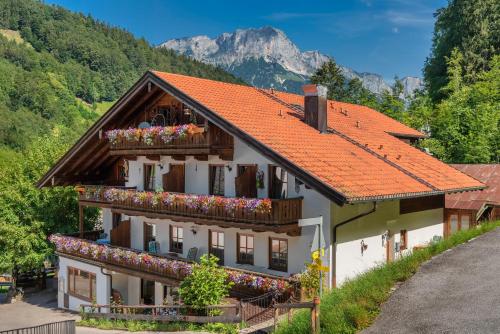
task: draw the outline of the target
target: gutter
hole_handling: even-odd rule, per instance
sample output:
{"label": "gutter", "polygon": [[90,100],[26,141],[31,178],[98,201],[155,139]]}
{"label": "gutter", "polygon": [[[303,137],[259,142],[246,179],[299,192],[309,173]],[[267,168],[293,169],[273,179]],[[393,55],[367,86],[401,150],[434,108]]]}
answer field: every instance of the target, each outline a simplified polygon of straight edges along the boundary
{"label": "gutter", "polygon": [[337,254],[337,230],[338,228],[358,219],[369,215],[375,212],[377,208],[377,202],[373,202],[373,207],[369,210],[363,213],[357,215],[341,222],[340,223],[335,225],[333,229],[333,235],[332,239],[333,245],[332,258],[333,256],[332,276],[332,285],[335,289],[337,286],[336,282]]}

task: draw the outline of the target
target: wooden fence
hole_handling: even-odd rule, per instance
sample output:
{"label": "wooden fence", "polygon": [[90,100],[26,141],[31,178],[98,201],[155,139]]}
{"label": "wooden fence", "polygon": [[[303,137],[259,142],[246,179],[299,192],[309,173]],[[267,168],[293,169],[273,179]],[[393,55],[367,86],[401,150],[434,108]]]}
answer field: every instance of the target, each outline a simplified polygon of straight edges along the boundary
{"label": "wooden fence", "polygon": [[210,323],[214,322],[225,323],[237,323],[241,322],[241,306],[237,304],[219,305],[209,306],[202,308],[195,308],[185,305],[111,305],[81,304],[81,310],[82,318],[86,319],[91,318],[101,318],[121,320],[136,320],[149,321],[170,322],[175,321],[179,322],[202,323]]}
{"label": "wooden fence", "polygon": [[311,313],[311,334],[320,334],[320,301],[319,297],[314,297],[313,301],[309,302],[295,303],[290,303],[274,304],[274,330],[277,330],[280,313],[280,310],[287,310],[287,321],[290,322],[292,318],[294,309],[310,309]]}

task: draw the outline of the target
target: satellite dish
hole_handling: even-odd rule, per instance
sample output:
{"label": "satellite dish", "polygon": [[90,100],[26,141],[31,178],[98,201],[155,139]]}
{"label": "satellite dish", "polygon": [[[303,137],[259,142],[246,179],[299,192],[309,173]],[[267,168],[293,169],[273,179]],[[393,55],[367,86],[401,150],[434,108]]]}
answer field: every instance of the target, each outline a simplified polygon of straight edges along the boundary
{"label": "satellite dish", "polygon": [[141,122],[138,127],[138,128],[142,129],[149,128],[151,127],[150,123],[146,122]]}

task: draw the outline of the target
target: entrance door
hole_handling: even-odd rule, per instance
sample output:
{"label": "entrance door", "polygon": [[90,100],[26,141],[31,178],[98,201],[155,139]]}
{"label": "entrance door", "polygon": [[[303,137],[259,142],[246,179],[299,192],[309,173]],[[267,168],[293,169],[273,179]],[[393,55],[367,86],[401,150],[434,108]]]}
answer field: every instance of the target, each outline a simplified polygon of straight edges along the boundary
{"label": "entrance door", "polygon": [[141,304],[148,305],[154,305],[155,286],[155,282],[143,279],[141,279]]}
{"label": "entrance door", "polygon": [[235,179],[235,189],[236,197],[257,198],[257,187],[256,183],[257,171],[257,165],[238,165],[238,175]]}
{"label": "entrance door", "polygon": [[163,175],[163,187],[164,191],[171,192],[185,193],[185,169],[184,164],[170,164],[169,172]]}
{"label": "entrance door", "polygon": [[391,262],[394,261],[395,257],[395,252],[394,237],[393,232],[392,234],[389,230],[387,241],[386,239],[386,260],[387,262]]}

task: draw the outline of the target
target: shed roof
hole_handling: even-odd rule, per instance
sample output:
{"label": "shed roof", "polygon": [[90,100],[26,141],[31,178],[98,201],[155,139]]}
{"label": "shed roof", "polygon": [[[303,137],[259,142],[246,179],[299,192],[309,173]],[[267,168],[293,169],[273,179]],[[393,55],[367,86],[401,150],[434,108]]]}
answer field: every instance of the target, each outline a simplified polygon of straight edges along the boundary
{"label": "shed roof", "polygon": [[451,166],[479,180],[488,186],[485,190],[461,193],[458,193],[446,195],[445,207],[451,209],[478,210],[485,204],[497,206],[500,206],[500,164],[453,164]]}

